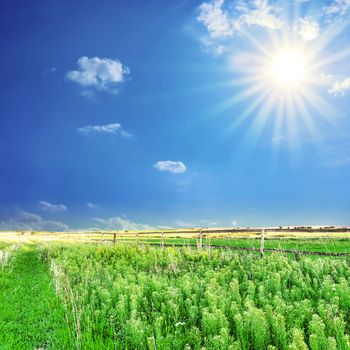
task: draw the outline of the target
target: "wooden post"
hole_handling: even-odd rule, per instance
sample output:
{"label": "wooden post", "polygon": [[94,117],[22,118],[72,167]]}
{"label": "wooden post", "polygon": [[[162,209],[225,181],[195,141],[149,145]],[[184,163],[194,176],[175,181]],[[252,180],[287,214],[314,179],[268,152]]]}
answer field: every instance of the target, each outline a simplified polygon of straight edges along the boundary
{"label": "wooden post", "polygon": [[264,255],[264,243],[265,233],[265,229],[262,229],[261,236],[260,252],[262,258]]}
{"label": "wooden post", "polygon": [[201,251],[203,246],[203,244],[202,237],[203,239],[202,229],[200,229],[199,235],[198,250]]}
{"label": "wooden post", "polygon": [[[211,257],[211,251],[212,250],[211,246],[212,248],[211,243],[211,238],[209,235],[209,246],[208,244],[209,257]],[[208,240],[207,241],[208,243]]]}
{"label": "wooden post", "polygon": [[113,236],[113,244],[116,244],[116,233],[114,233]]}
{"label": "wooden post", "polygon": [[161,245],[164,250],[165,245],[164,236],[164,232],[161,232],[161,238],[162,236],[161,241],[162,239]]}

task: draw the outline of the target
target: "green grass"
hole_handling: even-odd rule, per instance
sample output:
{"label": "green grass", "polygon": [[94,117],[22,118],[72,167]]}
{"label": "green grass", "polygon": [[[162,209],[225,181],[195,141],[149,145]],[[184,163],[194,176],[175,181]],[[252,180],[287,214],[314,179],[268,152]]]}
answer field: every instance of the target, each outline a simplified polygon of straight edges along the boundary
{"label": "green grass", "polygon": [[84,349],[222,349],[239,350],[268,349],[297,350],[304,349],[319,350],[350,349],[350,261],[345,258],[332,259],[300,257],[296,259],[290,256],[271,254],[261,258],[249,252],[237,253],[216,250],[199,253],[195,250],[169,248],[164,250],[145,246],[98,246],[86,245],[50,246],[48,253],[55,269],[61,296],[69,306],[69,321],[71,333],[75,335],[75,344]]}
{"label": "green grass", "polygon": [[[24,349],[131,350],[135,349],[164,350],[256,350],[350,350],[350,259],[346,257],[331,258],[287,255],[275,253],[267,254],[262,258],[254,253],[223,250],[203,250],[180,248],[159,249],[144,245],[127,244],[107,245],[83,243],[51,243],[44,245],[26,245],[14,251],[9,245],[0,245],[11,253],[10,262],[0,268],[0,350]],[[310,240],[297,243],[307,250],[312,246],[321,249],[326,242],[330,249],[344,249],[342,241]],[[232,243],[259,247],[259,241],[242,239]],[[295,248],[295,240],[283,240]],[[279,245],[280,239],[266,242]]]}
{"label": "green grass", "polygon": [[[265,239],[265,249],[295,250],[316,252],[339,253],[350,253],[350,239]],[[224,246],[242,248],[260,248],[260,239],[254,239],[248,238],[244,239],[226,238],[215,238],[211,239],[207,238],[203,238],[203,245]],[[165,240],[166,244],[196,245],[198,239],[178,238],[170,238]],[[161,239],[143,239],[138,242],[161,243]]]}
{"label": "green grass", "polygon": [[0,250],[8,250],[6,249],[10,247],[10,244],[6,242],[1,242],[0,240]]}
{"label": "green grass", "polygon": [[33,246],[26,246],[14,252],[10,264],[0,271],[0,350],[14,350],[21,349],[25,350],[34,349],[71,349],[69,335],[69,331],[65,319],[64,309],[58,298],[55,294],[51,276],[48,269],[47,263],[39,259],[39,253],[37,248]]}

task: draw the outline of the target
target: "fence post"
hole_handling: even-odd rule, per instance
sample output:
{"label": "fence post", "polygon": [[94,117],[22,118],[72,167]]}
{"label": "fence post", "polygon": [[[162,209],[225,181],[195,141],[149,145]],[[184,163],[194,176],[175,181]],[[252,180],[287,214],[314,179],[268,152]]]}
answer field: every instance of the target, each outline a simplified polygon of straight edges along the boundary
{"label": "fence post", "polygon": [[203,246],[203,242],[202,239],[203,235],[202,233],[202,229],[200,229],[199,235],[198,250],[201,251]]}
{"label": "fence post", "polygon": [[164,250],[165,245],[164,236],[164,232],[161,232],[161,241],[162,241],[161,245]]}
{"label": "fence post", "polygon": [[116,233],[114,233],[113,236],[113,244],[116,244]]}
{"label": "fence post", "polygon": [[137,246],[139,246],[139,232],[137,232],[136,235]]}
{"label": "fence post", "polygon": [[261,236],[260,252],[262,258],[264,255],[264,243],[265,233],[265,229],[262,229]]}

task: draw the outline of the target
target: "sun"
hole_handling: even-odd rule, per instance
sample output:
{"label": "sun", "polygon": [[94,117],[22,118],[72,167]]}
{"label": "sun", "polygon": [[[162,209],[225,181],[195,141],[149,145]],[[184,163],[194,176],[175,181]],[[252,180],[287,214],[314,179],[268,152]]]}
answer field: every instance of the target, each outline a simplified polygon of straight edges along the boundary
{"label": "sun", "polygon": [[350,50],[347,48],[339,52],[329,53],[327,49],[338,32],[332,32],[323,34],[311,42],[302,40],[296,32],[287,30],[268,34],[265,40],[260,40],[248,31],[242,34],[247,41],[247,47],[238,51],[234,46],[229,57],[228,66],[235,76],[220,84],[213,84],[213,89],[223,86],[233,90],[232,94],[227,97],[213,109],[213,115],[220,114],[236,105],[240,104],[241,112],[233,116],[224,134],[228,137],[236,129],[246,127],[246,131],[242,138],[240,151],[252,152],[260,137],[264,135],[264,141],[268,136],[272,151],[271,162],[275,161],[275,150],[285,147],[289,148],[294,157],[299,157],[299,151],[302,144],[307,142],[321,144],[326,137],[321,129],[328,124],[333,130],[338,130],[337,120],[341,114],[338,108],[327,99],[329,91],[325,89],[328,85],[329,75],[327,71],[329,66],[350,57]]}
{"label": "sun", "polygon": [[276,54],[272,55],[267,72],[269,77],[274,83],[280,87],[286,88],[290,89],[299,86],[306,80],[307,74],[307,56],[301,50],[295,49],[291,49],[289,50],[283,51]]}

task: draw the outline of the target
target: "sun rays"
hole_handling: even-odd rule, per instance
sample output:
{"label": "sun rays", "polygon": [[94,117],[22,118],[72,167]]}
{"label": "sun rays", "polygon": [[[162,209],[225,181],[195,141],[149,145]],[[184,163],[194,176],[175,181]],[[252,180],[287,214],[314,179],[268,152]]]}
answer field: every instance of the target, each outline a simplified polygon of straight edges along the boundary
{"label": "sun rays", "polygon": [[[274,150],[278,146],[287,144],[292,151],[300,146],[301,138],[308,134],[307,142],[322,143],[322,135],[318,123],[327,123],[331,129],[337,130],[337,116],[341,115],[338,110],[330,101],[327,91],[322,91],[321,87],[322,74],[327,74],[327,66],[335,63],[339,60],[350,56],[350,51],[346,49],[328,56],[323,53],[328,46],[316,42],[312,45],[301,40],[293,33],[284,33],[271,35],[264,45],[250,34],[245,35],[252,45],[251,51],[243,53],[233,53],[231,60],[232,70],[238,78],[231,81],[231,85],[241,87],[240,91],[217,106],[221,112],[225,111],[242,102],[248,103],[246,109],[231,122],[225,133],[226,136],[240,126],[244,120],[250,119],[250,125],[244,137],[246,145],[249,140],[252,150],[261,136],[268,121],[272,121],[274,125],[271,131],[271,145]],[[283,138],[284,143],[275,141]]]}
{"label": "sun rays", "polygon": [[[271,151],[287,146],[293,152],[305,142],[321,146],[330,131],[335,135],[341,135],[340,119],[341,112],[333,103],[333,95],[342,94],[348,87],[348,82],[344,78],[344,69],[342,65],[350,56],[350,49],[344,43],[344,35],[348,25],[345,14],[349,7],[340,7],[336,2],[328,6],[317,5],[300,1],[290,2],[279,1],[275,2],[262,1],[239,3],[222,1],[205,3],[200,8],[199,22],[207,27],[209,39],[223,48],[222,52],[229,61],[228,79],[220,88],[228,87],[224,98],[206,112],[213,118],[222,115],[226,118],[232,109],[232,115],[224,132],[225,140],[235,133],[235,147],[241,140],[241,144],[235,150],[243,148],[253,150],[259,140],[263,137],[271,140]],[[226,95],[231,87],[232,96]]]}

